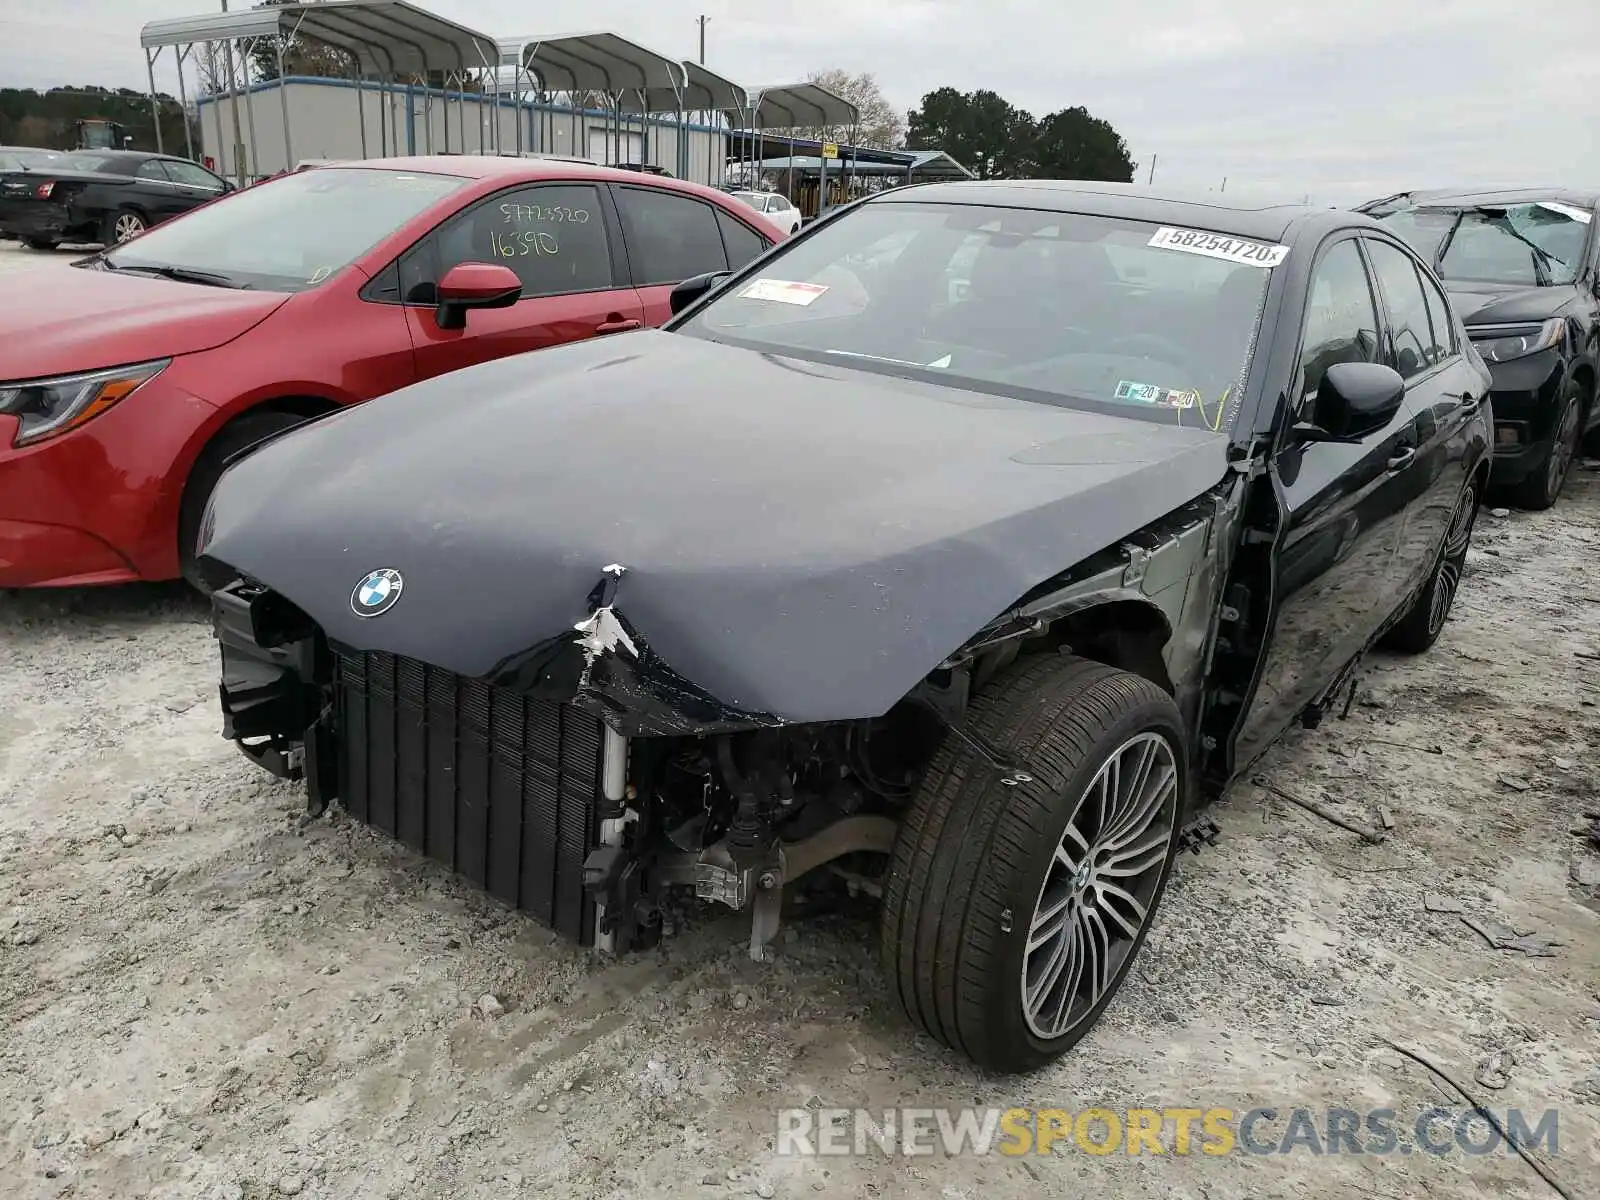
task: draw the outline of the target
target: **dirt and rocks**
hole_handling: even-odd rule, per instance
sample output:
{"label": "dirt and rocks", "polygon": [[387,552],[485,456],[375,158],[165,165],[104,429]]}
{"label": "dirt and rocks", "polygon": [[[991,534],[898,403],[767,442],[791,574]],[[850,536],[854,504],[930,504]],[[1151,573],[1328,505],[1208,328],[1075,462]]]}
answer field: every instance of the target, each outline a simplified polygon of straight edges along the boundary
{"label": "dirt and rocks", "polygon": [[1573,1196],[1600,1196],[1600,854],[1575,833],[1596,808],[1600,763],[1600,472],[1580,471],[1556,511],[1483,516],[1456,614],[1431,655],[1373,660],[1350,716],[1292,736],[1259,769],[1276,786],[1364,825],[1394,822],[1382,844],[1369,844],[1247,781],[1216,807],[1222,841],[1181,863],[1144,954],[1104,1022],[1058,1067],[1024,1080],[986,1077],[912,1032],[889,1008],[867,914],[844,912],[787,927],[774,963],[748,962],[743,920],[706,914],[684,923],[657,953],[609,962],[574,949],[381,836],[338,816],[307,820],[300,793],[253,768],[217,735],[215,653],[202,604],[172,586],[0,597],[0,1196],[33,1198],[514,1197],[1180,1197],[1551,1197],[1557,1193],[1515,1154],[1087,1155],[1068,1139],[1047,1156],[798,1158],[775,1154],[777,1110],[800,1106],[1227,1107],[1395,1109],[1403,1131],[1423,1109],[1463,1101],[1390,1042],[1433,1060],[1496,1112],[1559,1110],[1559,1151],[1538,1157]]}

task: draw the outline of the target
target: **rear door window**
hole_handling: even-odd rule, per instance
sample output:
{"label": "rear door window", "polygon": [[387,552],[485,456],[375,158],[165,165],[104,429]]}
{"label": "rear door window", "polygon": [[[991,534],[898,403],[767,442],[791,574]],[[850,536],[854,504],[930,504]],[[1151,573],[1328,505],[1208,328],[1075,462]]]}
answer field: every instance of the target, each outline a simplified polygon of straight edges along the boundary
{"label": "rear door window", "polygon": [[145,180],[159,181],[164,183],[172,181],[163,164],[160,160],[149,160],[139,165],[136,171],[136,177]]}
{"label": "rear door window", "polygon": [[673,284],[702,273],[727,270],[729,265],[715,211],[709,203],[662,189],[618,187],[615,192],[622,220],[634,282],[638,286]]}

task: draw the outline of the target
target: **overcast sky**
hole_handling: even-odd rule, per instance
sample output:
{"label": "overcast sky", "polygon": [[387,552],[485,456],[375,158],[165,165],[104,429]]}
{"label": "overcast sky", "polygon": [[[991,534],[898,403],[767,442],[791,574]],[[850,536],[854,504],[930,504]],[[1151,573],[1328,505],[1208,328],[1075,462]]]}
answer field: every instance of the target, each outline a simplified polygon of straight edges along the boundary
{"label": "overcast sky", "polygon": [[[747,84],[786,82],[831,66],[874,73],[895,106],[909,109],[934,87],[989,88],[1036,115],[1077,104],[1108,120],[1125,136],[1143,181],[1155,156],[1155,182],[1176,185],[1288,193],[1334,204],[1427,184],[1520,181],[1600,185],[1600,1],[1518,6],[1495,0],[1138,0],[1071,4],[1057,0],[674,0],[417,0],[437,13],[496,37],[610,29],[678,58],[697,54],[696,14],[708,13],[707,66]],[[0,0],[0,85],[46,87],[65,83],[145,86],[138,32],[144,20],[217,10],[219,0]],[[175,91],[169,53],[157,85]]]}

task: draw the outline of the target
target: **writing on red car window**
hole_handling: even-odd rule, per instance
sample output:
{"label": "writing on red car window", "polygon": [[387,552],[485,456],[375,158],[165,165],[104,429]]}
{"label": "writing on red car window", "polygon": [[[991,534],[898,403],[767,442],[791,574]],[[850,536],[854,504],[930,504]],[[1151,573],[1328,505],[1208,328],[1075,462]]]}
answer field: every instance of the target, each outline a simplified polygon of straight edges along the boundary
{"label": "writing on red car window", "polygon": [[1287,246],[1262,243],[1197,230],[1162,227],[1149,239],[1148,246],[1205,256],[1265,268],[1277,267],[1290,251]]}
{"label": "writing on red car window", "polygon": [[505,233],[489,230],[493,256],[505,258],[533,255],[542,257],[557,256],[560,251],[559,244],[555,236],[547,231],[535,230],[522,230]]}
{"label": "writing on red car window", "polygon": [[505,203],[499,206],[506,224],[522,224],[538,222],[549,222],[583,224],[589,222],[590,214],[586,209],[561,206],[551,206]]}

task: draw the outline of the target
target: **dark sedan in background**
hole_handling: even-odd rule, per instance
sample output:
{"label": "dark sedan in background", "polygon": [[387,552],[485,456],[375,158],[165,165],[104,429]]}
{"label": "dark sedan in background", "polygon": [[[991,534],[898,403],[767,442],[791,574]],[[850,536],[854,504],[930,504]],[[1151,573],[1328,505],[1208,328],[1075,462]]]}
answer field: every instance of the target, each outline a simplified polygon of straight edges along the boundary
{"label": "dark sedan in background", "polygon": [[186,213],[234,189],[227,181],[184,158],[129,151],[83,151],[59,155],[43,164],[23,163],[14,170],[0,170],[0,230],[41,251],[65,242],[112,244],[127,241],[166,219]]}
{"label": "dark sedan in background", "polygon": [[1596,404],[1597,361],[1600,357],[1600,250],[1594,231],[1600,227],[1600,193],[1556,188],[1412,191],[1360,205],[1429,260],[1445,284],[1469,334],[1492,371],[1496,442],[1492,481],[1522,508],[1546,509],[1555,503],[1580,444],[1591,454],[1600,453],[1600,405]]}

